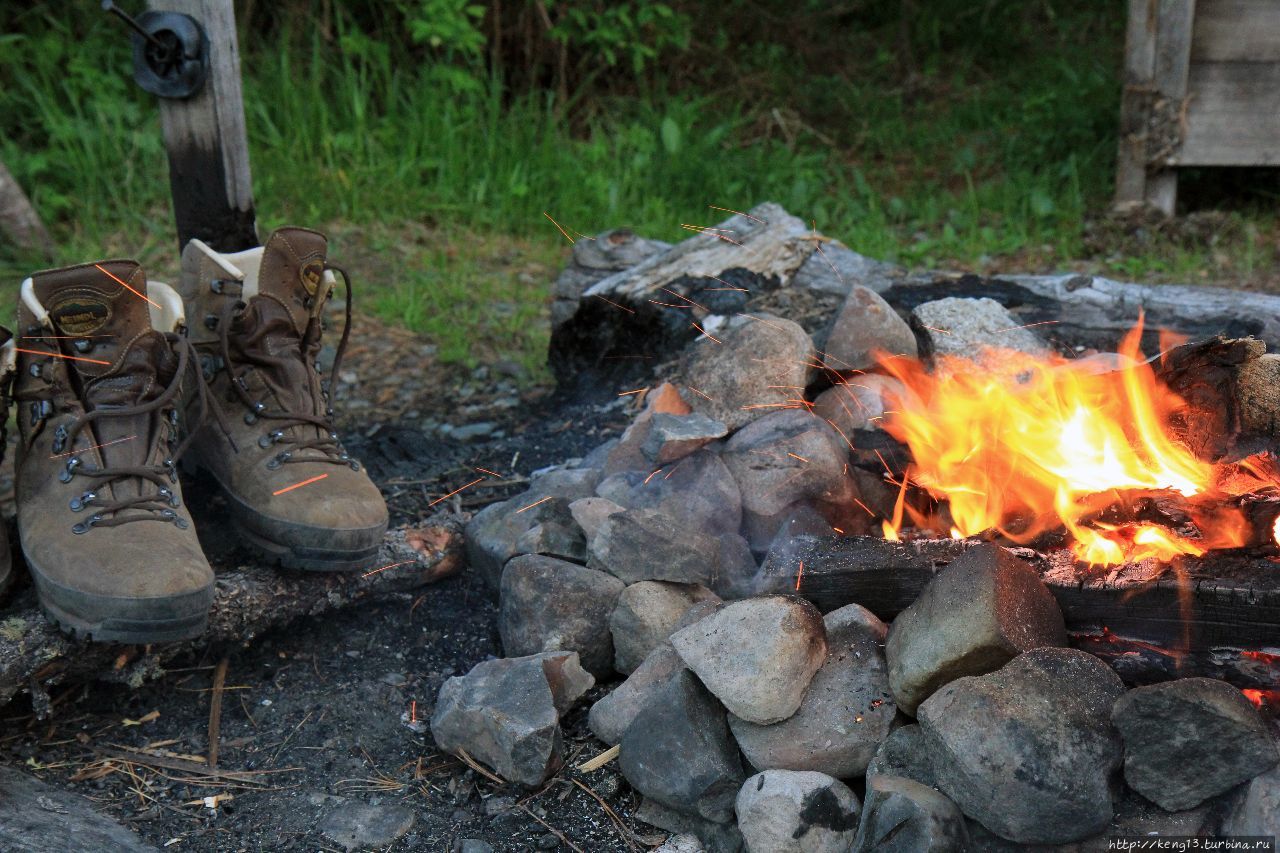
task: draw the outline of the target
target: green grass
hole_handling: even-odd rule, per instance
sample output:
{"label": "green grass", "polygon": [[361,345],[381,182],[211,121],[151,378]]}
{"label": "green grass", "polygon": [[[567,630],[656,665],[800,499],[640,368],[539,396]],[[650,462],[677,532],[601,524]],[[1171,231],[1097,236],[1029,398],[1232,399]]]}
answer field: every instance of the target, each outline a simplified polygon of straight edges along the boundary
{"label": "green grass", "polygon": [[[1123,3],[1043,4],[1052,14],[945,23],[922,15],[916,45],[919,65],[905,78],[881,31],[850,32],[838,67],[796,62],[779,44],[747,44],[733,55],[750,87],[719,83],[712,72],[701,83],[594,96],[571,124],[545,92],[521,93],[441,60],[409,61],[404,51],[336,21],[334,42],[312,26],[267,42],[242,33],[244,92],[260,225],[309,224],[336,229],[335,250],[362,259],[363,304],[430,337],[447,361],[509,356],[529,365],[541,358],[546,287],[566,255],[566,244],[542,212],[584,234],[623,224],[667,240],[685,237],[680,222],[713,223],[719,216],[709,205],[743,209],[770,198],[864,253],[914,265],[960,265],[990,270],[1089,266],[1135,278],[1274,278],[1276,218],[1248,209],[1230,241],[1092,245],[1085,222],[1109,203],[1117,118]],[[29,11],[0,13],[0,92],[0,154],[54,229],[62,264],[116,253],[138,256],[164,277],[177,268],[168,209],[166,168],[153,100],[129,79],[128,44],[115,23],[96,13],[39,3]],[[7,289],[37,260],[11,255],[0,259]]]}

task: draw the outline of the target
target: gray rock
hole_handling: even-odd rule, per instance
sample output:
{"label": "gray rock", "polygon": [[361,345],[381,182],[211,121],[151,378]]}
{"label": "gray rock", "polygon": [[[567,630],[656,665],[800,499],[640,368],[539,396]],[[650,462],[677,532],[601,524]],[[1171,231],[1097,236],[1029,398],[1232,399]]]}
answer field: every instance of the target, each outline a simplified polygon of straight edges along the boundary
{"label": "gray rock", "polygon": [[797,711],[812,678],[826,659],[827,646],[821,614],[806,600],[786,596],[771,596],[735,601],[699,621],[672,634],[671,642],[685,663],[723,704],[738,718],[763,725],[785,720]]}
{"label": "gray rock", "polygon": [[759,567],[748,541],[742,536],[732,533],[719,536],[717,551],[719,557],[715,573],[709,585],[715,594],[726,599],[744,598],[757,592],[757,576]]}
{"label": "gray rock", "polygon": [[589,711],[588,724],[592,732],[601,740],[611,746],[619,743],[628,728],[638,714],[660,689],[677,673],[685,669],[683,662],[669,643],[664,643],[653,650],[625,681],[608,694],[594,703]]}
{"label": "gray rock", "polygon": [[1025,650],[1045,646],[1065,646],[1067,642],[1061,610],[1033,567],[998,546],[989,544],[970,549],[934,577],[914,603],[896,617],[890,629],[886,649],[890,686],[900,709],[914,715],[919,704],[940,687],[956,678],[994,671]]}
{"label": "gray rock", "polygon": [[673,630],[672,634],[701,620],[725,607],[723,601],[717,600],[705,600],[692,606],[681,616]]}
{"label": "gray rock", "polygon": [[1023,653],[994,673],[954,680],[929,697],[917,710],[921,728],[927,739],[938,786],[962,811],[1002,837],[1021,843],[1063,843],[1095,835],[1108,825],[1113,813],[1110,780],[1121,759],[1120,742],[1110,726],[1110,708],[1125,689],[1118,676],[1100,659],[1075,649],[1041,648]]}
{"label": "gray rock", "polygon": [[643,472],[646,476],[653,472],[655,465],[643,449],[649,444],[656,417],[685,417],[692,411],[673,384],[663,382],[645,393],[645,408],[635,418],[608,454],[602,470],[605,477],[624,471]]}
{"label": "gray rock", "polygon": [[642,581],[626,587],[618,597],[608,623],[613,638],[614,656],[614,668],[621,673],[632,673],[656,647],[666,642],[684,613],[697,602],[708,600],[718,600],[714,593],[702,586],[654,581]]}
{"label": "gray rock", "polygon": [[816,771],[838,778],[851,778],[863,775],[881,743],[889,734],[897,709],[890,694],[882,648],[887,628],[877,617],[854,603],[826,615],[824,619],[828,653],[822,667],[815,673],[796,713],[782,722],[761,726],[729,715],[729,726],[748,761],[756,768]]}
{"label": "gray rock", "polygon": [[877,428],[886,410],[892,408],[892,401],[904,393],[904,386],[895,378],[874,374],[858,374],[842,381],[821,393],[815,398],[811,412],[831,424],[856,445],[856,431]]}
{"label": "gray rock", "polygon": [[480,839],[468,838],[464,838],[459,841],[455,849],[455,853],[495,853],[495,849],[488,843]]}
{"label": "gray rock", "polygon": [[641,450],[645,457],[653,464],[665,465],[681,459],[711,442],[725,436],[728,431],[724,424],[701,413],[678,415],[660,413],[653,416],[649,431]]}
{"label": "gray rock", "polygon": [[732,819],[734,800],[744,778],[737,751],[729,735],[723,709],[691,673],[682,670],[674,675],[641,710],[627,729],[620,743],[619,764],[622,773],[633,788],[667,808],[719,823],[726,823]]}
{"label": "gray rock", "polygon": [[931,745],[919,725],[911,724],[893,729],[882,743],[866,769],[867,781],[878,775],[908,778],[929,787],[936,787],[936,779],[931,760]]}
{"label": "gray rock", "polygon": [[595,682],[578,664],[576,652],[551,652],[519,658],[483,661],[464,676],[450,678],[442,686],[431,721],[432,736],[440,750],[456,754],[462,749],[508,781],[536,787],[563,764],[563,741],[557,718]]}
{"label": "gray rock", "polygon": [[645,580],[655,580],[708,585],[718,573],[720,562],[720,545],[717,539],[699,531],[687,529],[660,510],[639,509],[626,511],[608,516],[589,545],[588,566],[610,573],[629,585]]}
{"label": "gray rock", "polygon": [[1111,717],[1124,742],[1124,774],[1127,784],[1135,791],[1168,811],[1185,810],[1275,767],[1280,758],[1273,735],[1255,707],[1238,689],[1224,682],[1207,678],[1186,678],[1131,690],[1116,702]]}
{"label": "gray rock", "polygon": [[823,773],[772,769],[763,771],[747,779],[737,796],[736,807],[739,828],[749,853],[846,853],[856,836],[861,806],[856,795],[843,783]]}
{"label": "gray rock", "polygon": [[1036,334],[1015,318],[1000,303],[988,298],[965,298],[950,297],[918,305],[912,313],[913,326],[927,341],[929,353],[934,356],[953,356],[982,360],[980,351],[984,348],[997,348],[1017,351],[1037,356],[1045,355],[1049,350]]}
{"label": "gray rock", "polygon": [[605,498],[593,496],[576,500],[569,504],[569,510],[574,520],[583,532],[588,542],[594,537],[603,523],[610,515],[623,511],[623,507]]}
{"label": "gray rock", "polygon": [[531,499],[517,504],[524,507],[536,499],[550,495],[570,502],[579,498],[592,495],[601,480],[601,473],[597,470],[585,466],[572,467],[557,465],[534,471],[530,476],[529,491],[523,497]]}
{"label": "gray rock", "polygon": [[1230,835],[1255,835],[1280,837],[1280,765],[1256,777],[1243,787],[1243,791],[1223,825],[1223,833]]}
{"label": "gray rock", "polygon": [[695,834],[672,834],[659,847],[655,848],[654,853],[704,853],[705,847]]}
{"label": "gray rock", "polygon": [[565,518],[561,517],[541,521],[524,532],[515,542],[514,549],[518,554],[534,554],[548,556],[579,563],[586,563],[586,540],[583,530],[571,517]]}
{"label": "gray rock", "polygon": [[857,284],[851,288],[827,338],[822,360],[829,369],[842,371],[866,369],[875,366],[876,360],[873,354],[877,352],[914,358],[917,354],[917,341],[910,327],[881,296],[866,287]]}
{"label": "gray rock", "polygon": [[670,244],[641,237],[626,229],[613,229],[602,233],[590,240],[579,240],[574,243],[571,260],[552,285],[551,325],[555,330],[573,317],[578,310],[582,295],[587,288],[613,273],[632,267],[651,256],[669,249]]}
{"label": "gray rock", "polygon": [[878,774],[868,780],[861,822],[852,849],[854,853],[959,853],[967,848],[968,840],[964,817],[959,808],[943,794],[912,779]]}
{"label": "gray rock", "polygon": [[407,833],[414,823],[415,815],[410,808],[396,804],[371,805],[366,803],[348,801],[331,811],[321,820],[318,828],[322,835],[349,851],[371,848],[382,848],[388,846]]}
{"label": "gray rock", "polygon": [[679,519],[691,530],[712,535],[739,533],[742,518],[740,492],[737,484],[719,456],[704,448],[655,473],[628,471],[606,477],[597,488],[597,494],[629,509],[655,509],[665,511],[668,516]]}
{"label": "gray rock", "polygon": [[793,406],[810,378],[813,347],[808,334],[797,323],[767,314],[745,315],[715,335],[719,342],[705,338],[691,347],[682,365],[682,384],[702,393],[684,393],[685,399],[693,409],[723,423],[732,431],[779,407]]}
{"label": "gray rock", "polygon": [[[697,843],[693,853],[739,853],[743,848],[743,839],[734,822],[720,823],[705,820],[699,817],[667,808],[651,798],[643,798],[635,813],[636,819],[668,831],[679,834],[672,838],[694,838]],[[667,839],[670,844],[673,839]]]}
{"label": "gray rock", "polygon": [[844,297],[855,284],[866,285],[880,293],[904,273],[900,268],[856,253],[837,240],[823,240],[821,252],[813,251],[792,277],[790,284],[792,288],[808,289]]}
{"label": "gray rock", "polygon": [[512,657],[559,650],[577,652],[583,668],[599,679],[613,672],[614,649],[609,622],[610,615],[624,589],[622,581],[606,573],[555,558],[531,554],[518,556],[508,562],[502,574],[498,627],[505,654]]}
{"label": "gray rock", "polygon": [[[92,800],[59,785],[50,784],[11,766],[0,766],[0,845],[6,853],[46,853],[53,850],[62,853],[156,853],[161,849],[147,843],[132,829],[97,811]],[[135,817],[145,819],[147,813],[143,812]]]}
{"label": "gray rock", "polygon": [[721,456],[739,487],[743,510],[759,516],[776,516],[798,501],[808,499],[829,502],[848,502],[853,495],[852,482],[848,473],[848,446],[830,425],[815,417],[807,410],[791,409],[767,414],[735,433],[726,444]]}

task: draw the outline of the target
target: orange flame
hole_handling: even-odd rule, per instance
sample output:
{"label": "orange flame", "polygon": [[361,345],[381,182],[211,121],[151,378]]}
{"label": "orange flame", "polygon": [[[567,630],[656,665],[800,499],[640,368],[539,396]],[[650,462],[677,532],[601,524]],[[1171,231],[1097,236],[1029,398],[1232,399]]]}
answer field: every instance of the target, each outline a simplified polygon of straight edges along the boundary
{"label": "orange flame", "polygon": [[[909,447],[913,460],[906,477],[937,499],[947,501],[951,536],[971,536],[990,530],[1023,544],[1046,531],[1066,529],[1077,559],[1096,565],[1115,565],[1152,557],[1165,560],[1180,554],[1199,555],[1210,549],[1243,546],[1249,529],[1244,513],[1213,500],[1198,538],[1157,524],[1130,520],[1110,524],[1103,519],[1108,508],[1127,505],[1135,492],[1176,492],[1193,505],[1214,494],[1216,467],[1199,459],[1166,428],[1167,415],[1183,402],[1160,382],[1139,351],[1141,320],[1120,345],[1121,369],[1100,372],[1096,364],[1002,350],[979,353],[975,360],[941,356],[931,374],[916,360],[882,357],[881,368],[901,381],[905,390],[886,413],[884,429]],[[901,537],[903,493],[884,528],[887,539]]]}

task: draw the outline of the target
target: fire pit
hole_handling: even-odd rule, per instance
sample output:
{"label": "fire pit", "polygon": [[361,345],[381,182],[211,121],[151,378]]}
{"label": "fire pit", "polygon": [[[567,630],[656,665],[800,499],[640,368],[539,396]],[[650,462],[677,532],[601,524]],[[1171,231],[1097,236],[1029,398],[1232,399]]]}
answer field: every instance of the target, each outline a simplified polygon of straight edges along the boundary
{"label": "fire pit", "polygon": [[1255,804],[1280,796],[1273,714],[1280,675],[1280,359],[1265,352],[1279,336],[1280,299],[1203,290],[1178,293],[1077,277],[1005,280],[905,275],[813,233],[774,205],[762,205],[673,248],[612,231],[580,251],[558,286],[553,361],[565,385],[586,396],[611,385],[637,415],[621,439],[535,477],[528,493],[480,512],[467,526],[469,559],[499,597],[505,661],[489,662],[444,686],[431,723],[437,744],[523,784],[538,785],[563,765],[557,718],[593,684],[620,672],[629,678],[591,708],[591,725],[645,801],[640,818],[722,850],[959,849],[967,844],[1056,843],[1131,831],[1155,814],[1167,831],[1270,832],[1276,818]]}

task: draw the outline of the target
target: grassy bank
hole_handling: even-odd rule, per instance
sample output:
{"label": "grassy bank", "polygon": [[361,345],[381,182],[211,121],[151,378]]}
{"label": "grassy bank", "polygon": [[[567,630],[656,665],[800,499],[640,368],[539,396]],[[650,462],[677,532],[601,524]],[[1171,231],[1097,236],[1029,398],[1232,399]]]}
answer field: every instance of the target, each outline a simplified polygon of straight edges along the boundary
{"label": "grassy bank", "polygon": [[[911,264],[999,268],[1094,267],[1131,276],[1244,280],[1275,268],[1276,227],[1261,198],[1204,235],[1107,235],[1087,223],[1107,207],[1113,166],[1123,10],[1115,3],[1043,3],[1046,14],[917,23],[906,48],[891,51],[892,21],[848,26],[831,50],[800,58],[768,40],[732,45],[714,68],[585,92],[569,107],[545,87],[513,87],[478,65],[418,50],[335,14],[326,25],[241,34],[244,86],[258,211],[264,227],[294,222],[337,228],[337,250],[369,259],[364,304],[435,339],[448,359],[467,361],[492,352],[536,363],[546,335],[537,325],[549,280],[567,246],[542,213],[583,234],[622,224],[663,239],[680,239],[682,222],[712,223],[720,216],[709,205],[741,209],[770,198],[865,253]],[[168,211],[166,170],[153,100],[129,80],[128,42],[113,20],[57,4],[38,4],[23,12],[0,12],[0,154],[54,229],[61,263],[114,254],[134,254],[167,276],[176,268]],[[10,255],[0,260],[8,288],[35,260]]]}

